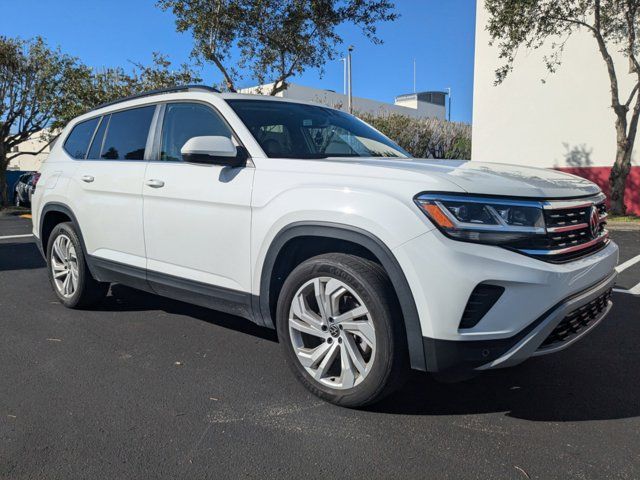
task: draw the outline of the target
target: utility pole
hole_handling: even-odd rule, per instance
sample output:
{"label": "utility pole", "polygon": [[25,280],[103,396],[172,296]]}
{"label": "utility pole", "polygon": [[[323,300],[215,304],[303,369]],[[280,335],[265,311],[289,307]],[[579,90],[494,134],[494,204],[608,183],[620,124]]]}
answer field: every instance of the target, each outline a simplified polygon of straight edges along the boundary
{"label": "utility pole", "polygon": [[416,60],[414,57],[413,62],[413,93],[416,93]]}
{"label": "utility pole", "polygon": [[348,107],[348,111],[350,114],[353,113],[352,88],[352,55],[351,53],[354,49],[354,45],[350,45],[348,48],[347,63],[347,85]]}

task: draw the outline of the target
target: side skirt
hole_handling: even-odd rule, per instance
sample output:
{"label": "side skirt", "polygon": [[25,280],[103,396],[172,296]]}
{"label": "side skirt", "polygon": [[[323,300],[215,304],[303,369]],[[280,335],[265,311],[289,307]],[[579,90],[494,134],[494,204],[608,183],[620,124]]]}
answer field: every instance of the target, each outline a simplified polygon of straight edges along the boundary
{"label": "side skirt", "polygon": [[242,317],[258,324],[263,325],[253,314],[252,304],[259,304],[258,300],[250,293],[225,288],[144,269],[92,256],[86,255],[89,267],[96,280],[103,282],[118,283],[137,289],[230,314]]}

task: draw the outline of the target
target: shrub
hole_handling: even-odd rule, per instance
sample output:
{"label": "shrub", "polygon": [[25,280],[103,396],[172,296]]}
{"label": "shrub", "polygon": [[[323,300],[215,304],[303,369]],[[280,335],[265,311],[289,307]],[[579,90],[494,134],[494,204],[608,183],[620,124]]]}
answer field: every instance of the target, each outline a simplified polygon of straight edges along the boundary
{"label": "shrub", "polygon": [[385,114],[381,115],[363,114],[356,114],[360,118],[374,127],[393,140],[404,149],[417,158],[450,159],[471,159],[471,125],[432,118],[426,119],[417,119],[398,114]]}

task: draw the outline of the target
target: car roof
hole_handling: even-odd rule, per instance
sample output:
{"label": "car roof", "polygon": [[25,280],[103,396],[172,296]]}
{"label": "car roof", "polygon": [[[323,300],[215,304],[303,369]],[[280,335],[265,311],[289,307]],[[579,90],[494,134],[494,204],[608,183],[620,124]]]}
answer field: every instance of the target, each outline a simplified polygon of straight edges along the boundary
{"label": "car roof", "polygon": [[252,100],[267,101],[291,103],[322,107],[327,109],[336,110],[335,108],[321,104],[307,101],[271,96],[256,94],[230,93],[222,93],[211,87],[199,85],[187,85],[187,86],[167,88],[168,89],[153,90],[120,99],[100,105],[85,113],[75,118],[72,122],[74,125],[83,121],[119,110],[161,102],[169,100],[194,98],[196,96],[201,97],[211,95],[215,96],[224,100]]}

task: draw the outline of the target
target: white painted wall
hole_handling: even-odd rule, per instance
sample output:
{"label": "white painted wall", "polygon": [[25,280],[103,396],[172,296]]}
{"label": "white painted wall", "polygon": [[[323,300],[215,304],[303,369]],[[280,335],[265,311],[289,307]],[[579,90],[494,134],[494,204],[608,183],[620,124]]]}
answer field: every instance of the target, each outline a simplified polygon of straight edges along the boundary
{"label": "white painted wall", "polygon": [[[446,107],[424,102],[412,102],[416,105],[402,106],[354,96],[353,101],[353,108],[355,112],[378,114],[396,113],[416,118],[437,118],[446,119]],[[303,86],[290,82],[288,89],[275,96],[318,103],[347,111],[348,100],[346,95],[328,90],[322,90]],[[267,84],[262,86],[240,89],[240,93],[257,93],[268,94],[273,84]]]}
{"label": "white painted wall", "polygon": [[[544,49],[519,52],[514,70],[502,85],[493,86],[495,68],[500,65],[497,55],[497,48],[489,46],[489,35],[485,29],[488,17],[483,0],[478,0],[475,57],[472,159],[544,167],[563,167],[576,166],[566,162],[570,150],[587,152],[592,166],[612,166],[616,148],[613,111],[610,107],[609,82],[605,65],[597,50],[594,38],[587,33],[580,33],[570,38],[566,45],[562,65],[555,74],[548,73],[543,64]],[[629,75],[628,62],[616,52],[615,60],[625,100],[633,85],[633,75]],[[638,155],[634,153],[634,165],[638,165]]]}
{"label": "white painted wall", "polygon": [[[50,150],[49,146],[40,153],[35,155],[22,154],[11,160],[8,167],[8,170],[32,171],[38,170],[41,164],[48,156]],[[33,135],[27,140],[17,146],[17,152],[38,152],[47,144],[46,133],[42,131]],[[10,155],[15,155],[16,152],[10,152]]]}

